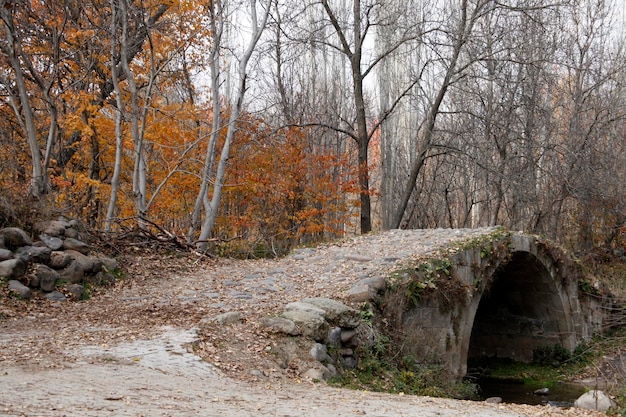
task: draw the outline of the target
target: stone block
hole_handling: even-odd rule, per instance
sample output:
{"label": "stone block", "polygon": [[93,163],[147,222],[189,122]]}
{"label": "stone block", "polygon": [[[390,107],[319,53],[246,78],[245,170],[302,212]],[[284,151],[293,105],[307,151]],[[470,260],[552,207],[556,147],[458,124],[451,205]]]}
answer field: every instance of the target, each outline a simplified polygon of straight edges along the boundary
{"label": "stone block", "polygon": [[267,317],[262,322],[262,326],[269,330],[270,332],[275,333],[281,333],[293,336],[301,335],[299,330],[294,322],[288,319],[279,317]]}
{"label": "stone block", "polygon": [[333,325],[337,325],[343,328],[356,328],[360,323],[360,312],[337,301],[326,298],[307,298],[302,300],[303,302],[311,304],[324,310],[326,320]]}
{"label": "stone block", "polygon": [[328,324],[321,315],[315,313],[298,310],[283,311],[282,317],[289,320],[293,321],[296,326],[300,329],[302,336],[309,337],[317,341],[323,341],[328,335],[330,329]]}

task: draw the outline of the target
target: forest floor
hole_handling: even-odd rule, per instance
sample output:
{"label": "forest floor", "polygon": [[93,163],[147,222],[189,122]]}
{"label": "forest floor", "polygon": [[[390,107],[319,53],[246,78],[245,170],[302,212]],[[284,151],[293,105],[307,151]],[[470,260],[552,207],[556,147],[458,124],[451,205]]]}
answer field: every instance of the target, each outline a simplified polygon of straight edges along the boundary
{"label": "forest floor", "polygon": [[[122,260],[127,275],[112,287],[95,289],[88,301],[53,303],[39,297],[26,301],[9,297],[4,289],[0,290],[0,416],[258,416],[349,416],[364,415],[387,416],[593,416],[602,414],[581,409],[477,402],[357,391],[336,388],[302,379],[291,370],[280,368],[272,351],[274,338],[259,326],[263,317],[277,314],[284,304],[310,296],[328,296],[336,298],[358,278],[363,258],[350,259],[346,254],[366,251],[354,242],[343,242],[343,260],[332,266],[320,266],[333,248],[320,248],[306,263],[293,257],[276,260],[199,259],[183,254],[156,254],[145,250],[126,253]],[[231,326],[206,326],[206,319],[228,311],[239,311],[245,321]],[[329,274],[342,277],[339,282],[327,279]],[[370,243],[367,250],[376,252],[381,250]]]}

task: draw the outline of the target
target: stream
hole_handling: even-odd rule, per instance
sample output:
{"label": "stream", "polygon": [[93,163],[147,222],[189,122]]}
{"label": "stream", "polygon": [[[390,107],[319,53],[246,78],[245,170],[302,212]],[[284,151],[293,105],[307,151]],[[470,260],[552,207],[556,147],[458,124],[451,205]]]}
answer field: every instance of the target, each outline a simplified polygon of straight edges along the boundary
{"label": "stream", "polygon": [[501,397],[504,403],[508,403],[538,405],[543,404],[548,404],[556,406],[567,407],[573,406],[575,400],[586,391],[585,387],[579,384],[567,383],[560,383],[550,387],[548,395],[538,395],[534,394],[535,391],[545,387],[540,385],[518,383],[496,379],[491,379],[487,378],[478,380],[477,383],[481,388],[480,395],[483,400],[490,397]]}

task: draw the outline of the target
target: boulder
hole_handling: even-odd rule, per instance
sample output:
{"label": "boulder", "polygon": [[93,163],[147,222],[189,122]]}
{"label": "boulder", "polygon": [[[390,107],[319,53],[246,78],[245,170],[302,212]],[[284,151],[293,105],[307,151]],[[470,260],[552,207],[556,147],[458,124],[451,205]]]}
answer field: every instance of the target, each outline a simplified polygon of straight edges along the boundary
{"label": "boulder", "polygon": [[107,272],[111,272],[116,270],[120,267],[116,259],[112,258],[105,257],[102,257],[98,258]]}
{"label": "boulder", "polygon": [[48,263],[51,253],[51,249],[47,247],[27,246],[22,246],[16,250],[15,255],[27,263],[31,262],[36,263]]}
{"label": "boulder", "polygon": [[71,293],[71,298],[75,300],[81,300],[83,296],[85,293],[85,287],[81,285],[77,284],[71,284],[66,287],[67,292]]}
{"label": "boulder", "polygon": [[19,259],[11,259],[0,262],[0,277],[4,277],[6,278],[13,279],[21,277],[26,273],[26,264],[23,260]]}
{"label": "boulder", "polygon": [[88,255],[90,250],[89,246],[85,243],[74,238],[69,237],[71,238],[66,238],[64,241],[63,246],[65,250],[70,250],[82,253],[84,255]]}
{"label": "boulder", "polygon": [[355,329],[349,329],[345,330],[342,330],[340,334],[340,339],[343,344],[347,344],[348,343],[356,336],[357,332]]}
{"label": "boulder", "polygon": [[387,280],[383,277],[379,276],[377,277],[370,277],[359,280],[355,285],[366,285],[373,289],[377,293],[386,290]]}
{"label": "boulder", "polygon": [[319,343],[315,343],[311,349],[310,354],[312,358],[319,362],[331,362],[332,360],[328,353],[327,347],[323,344]]}
{"label": "boulder", "polygon": [[615,406],[615,404],[603,391],[597,390],[590,390],[579,397],[574,403],[575,407],[592,410],[598,410],[596,411],[606,412],[610,408]]}
{"label": "boulder", "polygon": [[39,286],[42,291],[46,292],[50,292],[54,290],[56,286],[57,281],[61,278],[60,274],[56,271],[45,265],[37,264],[34,272],[39,282]]}
{"label": "boulder", "polygon": [[46,294],[44,297],[50,301],[57,302],[63,302],[67,300],[66,296],[62,293],[58,291],[53,291],[51,292]]}
{"label": "boulder", "polygon": [[6,249],[2,248],[0,248],[0,262],[3,261],[8,260],[13,258],[13,253],[10,251]]}
{"label": "boulder", "polygon": [[316,313],[307,311],[297,310],[290,310],[282,313],[282,317],[292,321],[298,328],[303,336],[312,338],[317,341],[321,341],[325,339],[329,332],[329,326],[322,316]]}
{"label": "boulder", "polygon": [[5,248],[14,250],[23,246],[28,246],[32,245],[32,241],[28,235],[21,229],[14,227],[7,227],[9,228],[0,229],[0,233],[3,237]]}
{"label": "boulder", "polygon": [[326,367],[322,365],[319,366],[314,368],[309,369],[302,373],[302,377],[307,379],[311,381],[322,381],[330,378],[335,375]]}
{"label": "boulder", "polygon": [[326,298],[307,298],[302,300],[302,302],[309,303],[325,311],[325,315],[324,316],[330,324],[337,325],[343,328],[356,328],[360,323],[360,312],[337,301]]}
{"label": "boulder", "polygon": [[263,320],[261,324],[268,330],[273,333],[281,333],[289,335],[294,336],[300,335],[300,332],[294,322],[288,319],[279,317],[268,317]]}
{"label": "boulder", "polygon": [[53,237],[61,237],[65,236],[65,232],[69,225],[66,221],[62,221],[58,220],[56,221],[51,221],[38,222],[33,226],[34,230],[39,234],[44,234]]}
{"label": "boulder", "polygon": [[94,275],[90,275],[85,277],[85,281],[93,284],[98,285],[107,286],[115,284],[116,279],[114,275],[104,271],[100,271]]}
{"label": "boulder", "polygon": [[81,266],[79,262],[74,259],[67,267],[60,272],[61,279],[62,279],[71,284],[81,283],[85,275],[85,270]]}
{"label": "boulder", "polygon": [[50,257],[48,264],[51,268],[58,269],[62,269],[68,266],[73,259],[70,255],[64,252],[60,251],[52,251]]}
{"label": "boulder", "polygon": [[30,299],[32,295],[32,293],[30,289],[19,281],[15,280],[10,280],[8,283],[8,288],[10,292],[15,294],[20,297],[26,299]]}
{"label": "boulder", "polygon": [[484,400],[485,403],[494,404],[499,404],[503,402],[503,401],[501,397],[490,397]]}
{"label": "boulder", "polygon": [[296,310],[315,313],[323,317],[325,316],[325,310],[324,310],[309,303],[301,302],[293,302],[285,305],[285,311]]}
{"label": "boulder", "polygon": [[31,288],[35,288],[33,289],[39,288],[40,284],[40,282],[39,278],[36,274],[32,273],[30,273],[26,275],[26,285]]}
{"label": "boulder", "polygon": [[369,301],[374,299],[375,295],[370,286],[366,285],[356,285],[346,291],[346,296],[351,302],[358,303]]}
{"label": "boulder", "polygon": [[86,274],[95,274],[101,271],[103,265],[102,261],[98,258],[87,256],[79,251],[71,250],[66,250],[65,253],[69,255],[74,261],[78,263]]}
{"label": "boulder", "polygon": [[80,234],[76,229],[72,228],[67,228],[65,232],[65,237],[68,238],[78,239],[80,238]]}
{"label": "boulder", "polygon": [[49,248],[53,251],[58,251],[62,249],[64,244],[63,240],[61,238],[52,236],[46,234],[42,234],[38,236],[41,242],[42,242]]}

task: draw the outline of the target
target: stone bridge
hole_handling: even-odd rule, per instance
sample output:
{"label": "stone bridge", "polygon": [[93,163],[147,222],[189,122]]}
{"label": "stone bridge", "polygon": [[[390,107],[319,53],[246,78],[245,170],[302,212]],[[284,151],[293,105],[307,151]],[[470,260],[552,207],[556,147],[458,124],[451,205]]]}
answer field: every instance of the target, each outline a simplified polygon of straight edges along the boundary
{"label": "stone bridge", "polygon": [[534,349],[558,344],[571,351],[581,342],[602,331],[604,318],[603,298],[586,277],[575,260],[557,246],[536,236],[507,232],[501,229],[492,229],[490,233],[448,245],[427,255],[398,263],[396,268],[388,273],[386,291],[376,299],[383,328],[404,346],[402,353],[422,362],[436,361],[445,365],[452,378],[460,378],[466,375],[468,358],[508,358],[520,361],[531,361]]}

